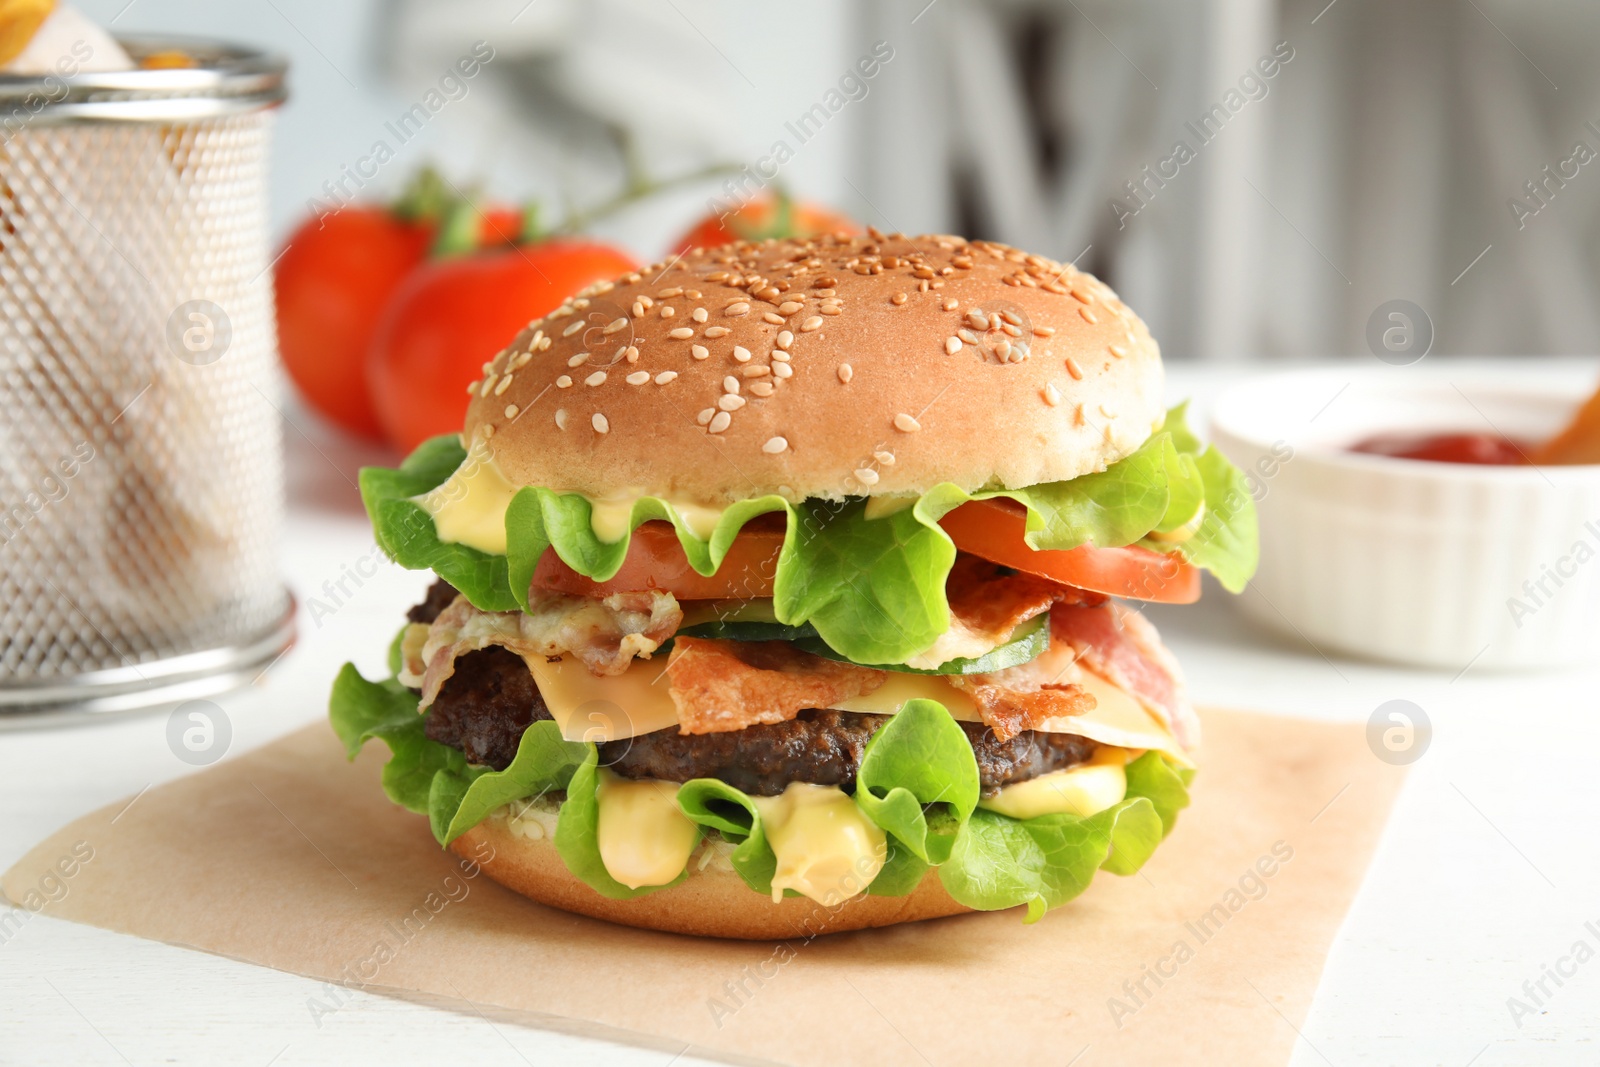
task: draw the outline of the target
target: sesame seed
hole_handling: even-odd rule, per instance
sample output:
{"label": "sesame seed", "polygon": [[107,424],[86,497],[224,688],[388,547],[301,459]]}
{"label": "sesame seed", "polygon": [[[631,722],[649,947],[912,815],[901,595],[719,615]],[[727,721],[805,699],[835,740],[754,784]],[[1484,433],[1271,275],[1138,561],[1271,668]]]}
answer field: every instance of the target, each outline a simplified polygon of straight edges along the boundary
{"label": "sesame seed", "polygon": [[[790,316],[802,310],[804,306],[803,303],[796,301],[785,301],[779,305],[778,309],[779,313],[785,316]],[[781,438],[775,438],[775,440],[781,440]]]}
{"label": "sesame seed", "polygon": [[1043,338],[1047,338],[1053,336],[1056,332],[1053,327],[1045,326],[1035,326],[1032,331],[1035,336]]}
{"label": "sesame seed", "polygon": [[510,362],[510,366],[512,370],[520,369],[531,361],[533,353],[530,351],[524,351],[515,355]]}
{"label": "sesame seed", "polygon": [[1003,321],[998,312],[989,314],[988,329],[993,330],[997,330],[1001,329]]}
{"label": "sesame seed", "polygon": [[979,336],[972,331],[964,328],[957,331],[957,337],[969,344],[977,346],[980,342]]}
{"label": "sesame seed", "polygon": [[762,398],[770,397],[774,391],[774,387],[773,382],[762,380],[753,382],[749,386],[749,390],[752,395]]}
{"label": "sesame seed", "polygon": [[877,472],[869,468],[859,468],[854,473],[855,477],[863,484],[869,486],[874,485],[879,481],[879,476]]}
{"label": "sesame seed", "polygon": [[1083,376],[1083,372],[1079,364],[1071,357],[1065,358],[1065,366],[1071,376],[1074,380],[1082,380]]}
{"label": "sesame seed", "polygon": [[538,343],[538,349],[542,351],[546,350],[552,346],[553,342],[553,337],[547,336],[541,339]]}
{"label": "sesame seed", "polygon": [[731,331],[726,327],[716,326],[706,328],[705,333],[706,338],[714,339],[721,338]]}
{"label": "sesame seed", "polygon": [[486,440],[490,438],[494,435],[495,427],[491,424],[485,424],[480,429],[480,436]]}
{"label": "sesame seed", "polygon": [[739,362],[744,363],[749,361],[752,357],[751,351],[741,346],[734,346],[732,353],[734,359]]}
{"label": "sesame seed", "polygon": [[838,305],[824,305],[819,309],[822,315],[829,316],[835,316],[842,313],[842,308]]}
{"label": "sesame seed", "polygon": [[920,430],[920,424],[916,418],[906,413],[901,413],[894,416],[893,424],[897,430],[908,433]]}
{"label": "sesame seed", "polygon": [[636,363],[639,358],[639,351],[637,347],[633,346],[628,346],[623,353],[628,363]]}
{"label": "sesame seed", "polygon": [[484,379],[479,391],[479,397],[486,397],[494,386],[497,376],[491,372]]}
{"label": "sesame seed", "polygon": [[774,361],[786,363],[792,359],[791,353],[781,350],[774,350],[769,357]]}
{"label": "sesame seed", "polygon": [[[620,331],[628,326],[628,319],[625,317],[618,317],[604,327],[602,331],[604,335],[610,335]],[[640,308],[640,314],[642,314],[642,306],[636,304],[635,306]]]}
{"label": "sesame seed", "polygon": [[894,465],[896,458],[892,452],[884,451],[877,451],[873,453],[874,459],[881,464],[886,466],[890,466]]}
{"label": "sesame seed", "polygon": [[512,375],[508,374],[501,379],[493,391],[496,396],[502,395],[512,383],[513,379]]}
{"label": "sesame seed", "polygon": [[1124,358],[1127,354],[1126,349],[1118,345],[1109,345],[1108,350],[1115,358]]}
{"label": "sesame seed", "polygon": [[804,320],[800,327],[801,332],[812,332],[820,328],[823,324],[822,318],[818,316],[811,316]]}
{"label": "sesame seed", "polygon": [[1099,320],[1092,310],[1087,305],[1079,308],[1080,316],[1087,322],[1091,324],[1097,324]]}
{"label": "sesame seed", "polygon": [[1074,425],[1081,428],[1085,423],[1085,418],[1083,413],[1084,405],[1080,403],[1077,406],[1074,413]]}
{"label": "sesame seed", "polygon": [[640,305],[646,310],[651,309],[654,305],[654,301],[647,295],[640,295],[635,302]]}
{"label": "sesame seed", "polygon": [[605,434],[609,432],[609,423],[606,417],[602,414],[597,412],[591,417],[591,424],[596,433]]}
{"label": "sesame seed", "polygon": [[683,291],[681,287],[674,287],[662,290],[658,293],[658,297],[664,299],[677,297],[683,295]]}
{"label": "sesame seed", "polygon": [[903,305],[907,302],[908,298],[907,294],[903,292],[897,292],[890,298],[890,302],[897,306]]}
{"label": "sesame seed", "polygon": [[591,387],[596,387],[604,383],[607,379],[607,375],[605,371],[597,371],[589,375],[585,380],[585,384]]}
{"label": "sesame seed", "polygon": [[466,391],[469,396],[474,395],[477,391],[480,384],[477,380],[468,384],[466,388]]}
{"label": "sesame seed", "polygon": [[988,330],[988,318],[981,310],[974,308],[967,313],[967,320],[974,330]]}
{"label": "sesame seed", "polygon": [[583,328],[584,322],[581,318],[568,325],[562,333],[562,337],[569,337]]}
{"label": "sesame seed", "polygon": [[733,394],[738,394],[740,387],[740,383],[738,378],[732,375],[727,375],[723,380],[723,387],[725,392]]}
{"label": "sesame seed", "polygon": [[776,340],[777,347],[782,350],[788,350],[791,346],[794,340],[794,336],[792,332],[785,330],[778,333]]}
{"label": "sesame seed", "polygon": [[575,368],[586,362],[590,357],[590,353],[586,352],[582,352],[569,357],[566,364],[570,368]]}
{"label": "sesame seed", "polygon": [[697,422],[703,426],[709,423],[716,413],[715,408],[705,408],[697,416]]}
{"label": "sesame seed", "polygon": [[725,309],[724,314],[731,317],[743,316],[749,312],[750,306],[748,302],[744,301],[737,301],[728,305]]}
{"label": "sesame seed", "polygon": [[952,336],[946,339],[945,346],[946,353],[952,355],[960,351],[962,347],[962,341],[960,337]]}
{"label": "sesame seed", "polygon": [[669,337],[673,339],[686,339],[691,338],[694,334],[693,329],[686,327],[680,327],[674,329],[669,332]]}
{"label": "sesame seed", "polygon": [[947,298],[942,305],[943,311],[955,311],[959,306],[958,301],[953,298]]}
{"label": "sesame seed", "polygon": [[661,318],[668,319],[675,317],[676,309],[669,305],[664,305],[659,313]]}
{"label": "sesame seed", "polygon": [[774,325],[781,325],[786,321],[781,315],[770,312],[765,312],[762,317],[765,322]]}
{"label": "sesame seed", "polygon": [[731,424],[731,415],[725,411],[717,411],[711,419],[708,426],[708,431],[713,434],[725,431]]}
{"label": "sesame seed", "polygon": [[843,383],[849,383],[853,377],[853,370],[850,364],[846,363],[842,363],[838,368],[837,373],[839,380]]}
{"label": "sesame seed", "polygon": [[1115,409],[1108,409],[1103,403],[1098,405],[1099,412],[1105,419],[1114,419],[1118,417]]}
{"label": "sesame seed", "polygon": [[573,383],[573,379],[568,375],[561,375],[556,380],[556,386],[561,389],[569,388]]}
{"label": "sesame seed", "polygon": [[518,405],[514,404],[508,404],[504,410],[505,417],[508,419],[515,419],[520,411]]}
{"label": "sesame seed", "polygon": [[793,367],[788,363],[779,362],[772,365],[772,371],[774,376],[781,379],[786,379],[792,377],[793,373]]}
{"label": "sesame seed", "polygon": [[767,454],[776,454],[784,452],[788,447],[788,443],[787,439],[781,436],[774,436],[766,441],[762,447],[763,452]]}
{"label": "sesame seed", "polygon": [[565,430],[568,420],[568,412],[564,409],[558,409],[554,414],[554,420],[559,430]]}
{"label": "sesame seed", "polygon": [[697,289],[684,289],[683,295],[692,300],[698,300],[702,298],[702,292]]}
{"label": "sesame seed", "polygon": [[1080,287],[1073,287],[1070,291],[1072,296],[1082,304],[1088,305],[1093,303],[1093,297],[1087,293]]}
{"label": "sesame seed", "polygon": [[628,384],[636,386],[644,384],[650,381],[651,377],[650,372],[642,370],[629,374],[625,380]]}
{"label": "sesame seed", "polygon": [[678,372],[669,370],[657,374],[654,380],[657,385],[665,385],[675,380],[678,376]]}
{"label": "sesame seed", "polygon": [[1003,326],[1004,332],[1010,336],[1015,337],[1021,336],[1022,331],[1018,326],[1008,323]]}
{"label": "sesame seed", "polygon": [[1008,340],[1002,339],[995,345],[995,353],[1001,362],[1009,362],[1012,351],[1012,346]]}
{"label": "sesame seed", "polygon": [[708,319],[708,314],[705,308],[701,307],[696,307],[691,314],[691,318],[698,323],[704,323]]}
{"label": "sesame seed", "polygon": [[706,347],[699,345],[694,345],[691,349],[691,353],[694,359],[699,360],[703,360],[709,357],[709,351]]}
{"label": "sesame seed", "polygon": [[1048,383],[1042,391],[1045,402],[1051,406],[1056,406],[1060,403],[1061,395],[1059,389],[1052,383]]}
{"label": "sesame seed", "polygon": [[1008,324],[1019,327],[1022,323],[1022,319],[1012,311],[1004,311],[1001,314],[1003,320]]}

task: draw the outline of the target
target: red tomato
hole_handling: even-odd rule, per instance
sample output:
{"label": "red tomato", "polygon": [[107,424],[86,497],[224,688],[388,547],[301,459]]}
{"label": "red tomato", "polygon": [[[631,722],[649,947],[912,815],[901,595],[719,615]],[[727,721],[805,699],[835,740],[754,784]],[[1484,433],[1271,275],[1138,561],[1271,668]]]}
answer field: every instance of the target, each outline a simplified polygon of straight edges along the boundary
{"label": "red tomato", "polygon": [[1139,546],[1108,548],[1084,546],[1069,550],[1033,550],[1024,541],[1026,510],[1018,503],[1003,498],[966,503],[948,514],[940,523],[959,549],[1020,571],[1035,574],[1078,588],[1120,597],[1170,603],[1192,603],[1201,596],[1199,571],[1174,554],[1161,554]]}
{"label": "red tomato", "polygon": [[386,436],[395,447],[408,452],[428,437],[461,430],[468,401],[465,389],[482,375],[482,365],[494,356],[529,322],[555,309],[565,298],[595,282],[612,279],[638,267],[625,252],[590,241],[572,239],[487,250],[425,264],[407,280],[383,313],[368,353],[367,376],[373,403]]}
{"label": "red tomato", "polygon": [[365,357],[383,308],[405,278],[424,259],[436,228],[430,223],[405,221],[383,206],[355,206],[307,221],[291,236],[276,266],[275,283],[279,346],[287,372],[311,407],[344,429],[376,439],[382,432],[366,386]]}
{"label": "red tomato", "polygon": [[[440,207],[425,216],[411,217],[387,205],[353,206],[305,222],[289,239],[276,265],[275,282],[279,347],[287,371],[309,406],[341,427],[364,437],[377,438],[383,433],[367,385],[366,359],[382,311],[406,278],[425,261],[437,235]],[[479,233],[483,244],[505,244],[517,239],[523,222],[519,210],[493,206],[483,211]]]}
{"label": "red tomato", "polygon": [[864,231],[860,225],[847,217],[818,205],[796,202],[783,197],[769,195],[752,199],[727,215],[705,217],[676,243],[673,250],[680,253],[695,247],[714,247],[740,240],[762,240],[770,238],[807,237],[829,234],[855,235]]}
{"label": "red tomato", "polygon": [[646,522],[635,530],[623,565],[612,579],[598,583],[574,571],[553,552],[547,550],[540,560],[531,584],[543,588],[582,596],[603,597],[616,592],[655,589],[667,591],[682,600],[765,598],[772,596],[776,560],[784,539],[783,523],[763,524],[759,519],[742,529],[714,576],[702,576],[690,566],[672,525],[661,521]]}

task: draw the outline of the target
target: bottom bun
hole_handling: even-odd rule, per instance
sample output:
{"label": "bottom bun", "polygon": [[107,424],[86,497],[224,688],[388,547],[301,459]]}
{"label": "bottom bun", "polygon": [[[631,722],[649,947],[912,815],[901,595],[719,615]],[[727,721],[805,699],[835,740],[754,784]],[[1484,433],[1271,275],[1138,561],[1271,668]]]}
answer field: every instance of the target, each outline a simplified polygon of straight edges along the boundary
{"label": "bottom bun", "polygon": [[894,897],[860,895],[832,907],[801,897],[786,897],[779,903],[749,888],[735,872],[718,869],[694,871],[681,883],[632,900],[613,900],[598,893],[568,871],[550,838],[528,838],[512,832],[505,820],[490,818],[457,838],[449,847],[458,855],[477,864],[493,880],[542,904],[628,926],[693,935],[754,940],[801,938],[947,916],[972,911],[951,898],[931,870],[910,894]]}

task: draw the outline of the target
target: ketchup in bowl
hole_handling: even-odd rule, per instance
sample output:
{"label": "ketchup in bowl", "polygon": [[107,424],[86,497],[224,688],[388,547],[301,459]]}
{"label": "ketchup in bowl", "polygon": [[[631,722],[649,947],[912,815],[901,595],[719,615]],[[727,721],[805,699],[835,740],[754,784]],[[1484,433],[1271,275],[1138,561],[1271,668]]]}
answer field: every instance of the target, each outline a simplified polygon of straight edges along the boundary
{"label": "ketchup in bowl", "polygon": [[1532,446],[1490,433],[1448,433],[1423,435],[1386,434],[1370,437],[1351,447],[1353,452],[1445,463],[1488,465],[1527,465],[1526,453]]}

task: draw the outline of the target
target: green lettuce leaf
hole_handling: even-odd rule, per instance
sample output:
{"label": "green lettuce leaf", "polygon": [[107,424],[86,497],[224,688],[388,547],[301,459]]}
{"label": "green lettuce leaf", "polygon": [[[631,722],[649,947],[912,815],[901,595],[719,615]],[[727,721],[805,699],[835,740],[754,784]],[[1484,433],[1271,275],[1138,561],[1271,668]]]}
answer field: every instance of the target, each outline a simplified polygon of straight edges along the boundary
{"label": "green lettuce leaf", "polygon": [[740,790],[717,779],[702,778],[683,783],[678,792],[678,805],[686,816],[705,829],[718,831],[727,841],[736,845],[729,859],[738,874],[752,890],[770,897],[772,890],[771,882],[776,870],[776,856],[766,838],[760,814],[750,797]]}
{"label": "green lettuce leaf", "polygon": [[[410,499],[441,484],[466,457],[456,437],[438,437],[422,445],[397,471],[363,470],[362,491],[381,547],[407,568],[431,567],[485,610],[526,609],[530,581],[547,547],[577,572],[603,582],[616,574],[626,556],[633,528],[649,520],[671,522],[692,568],[705,576],[717,572],[741,527],[760,515],[783,511],[787,533],[772,576],[777,618],[789,627],[811,626],[830,650],[858,664],[899,664],[926,649],[949,625],[944,585],[956,552],[938,519],[968,500],[1006,497],[1026,506],[1026,541],[1036,549],[1063,550],[1089,544],[1107,548],[1137,543],[1161,552],[1175,551],[1237,592],[1253,572],[1258,554],[1254,506],[1243,477],[1215,448],[1204,448],[1187,428],[1181,404],[1145,445],[1105,470],[1065,482],[968,492],[948,483],[933,488],[909,508],[868,519],[865,500],[787,502],[776,495],[743,501],[724,511],[708,538],[700,538],[674,506],[660,498],[642,498],[634,503],[623,539],[605,543],[593,532],[591,503],[580,495],[535,487],[519,490],[506,513],[507,555],[501,558],[437,540],[430,516]],[[1174,531],[1192,520],[1203,500],[1206,513],[1196,534],[1176,546],[1148,539],[1148,534]]]}
{"label": "green lettuce leaf", "polygon": [[1141,797],[1126,800],[1089,818],[1059,813],[1021,821],[979,808],[958,835],[948,863],[938,868],[942,883],[954,899],[970,907],[987,911],[1027,904],[1027,922],[1035,922],[1049,910],[1070,900],[1086,889],[1096,870],[1104,866],[1118,874],[1130,874],[1138,870],[1160,840],[1160,819],[1149,800]]}
{"label": "green lettuce leaf", "polygon": [[[979,773],[970,741],[942,703],[918,698],[908,702],[868,741],[857,776],[856,802],[868,817],[925,863],[945,863],[961,828],[976,809],[980,790]],[[929,808],[949,816],[930,827]]]}
{"label": "green lettuce leaf", "polygon": [[634,899],[657,890],[680,884],[688,875],[687,868],[672,881],[662,886],[644,886],[634,889],[620,883],[609,874],[601,856],[598,840],[598,750],[594,744],[585,744],[586,755],[567,783],[567,796],[560,809],[554,841],[558,852],[569,871],[603,896],[618,900]]}
{"label": "green lettuce leaf", "polygon": [[[1241,592],[1256,568],[1259,558],[1259,540],[1255,502],[1245,476],[1213,446],[1202,449],[1199,440],[1186,428],[1186,402],[1171,409],[1160,432],[1169,436],[1183,459],[1191,463],[1202,488],[1205,512],[1198,530],[1187,540],[1175,545],[1154,541],[1140,542],[1157,551],[1178,551],[1186,561],[1214,574],[1225,588],[1234,593]],[[1154,527],[1164,533],[1188,521],[1171,517],[1170,524]]]}
{"label": "green lettuce leaf", "polygon": [[[512,801],[536,797],[567,789],[572,778],[595,750],[594,744],[566,741],[554,721],[544,720],[531,724],[524,732],[512,762],[502,771],[484,771],[456,779],[466,786],[454,802],[451,817],[442,834],[436,826],[435,835],[446,844],[483,820],[493,810]],[[445,812],[447,806],[442,802],[430,804],[430,814]],[[435,778],[434,788],[439,789],[442,775]]]}
{"label": "green lettuce leaf", "polygon": [[488,554],[464,545],[439,541],[431,515],[411,499],[442,485],[468,456],[456,435],[444,435],[427,440],[408,456],[398,470],[372,467],[362,469],[359,476],[360,491],[379,546],[390,559],[411,570],[432,570],[451,584],[484,611],[510,611],[518,606],[508,581],[506,557]]}
{"label": "green lettuce leaf", "polygon": [[1151,750],[1126,766],[1127,791],[1126,798],[1143,797],[1151,802],[1162,823],[1162,836],[1169,834],[1176,823],[1179,811],[1190,804],[1187,787],[1193,771],[1176,768],[1158,753]]}

